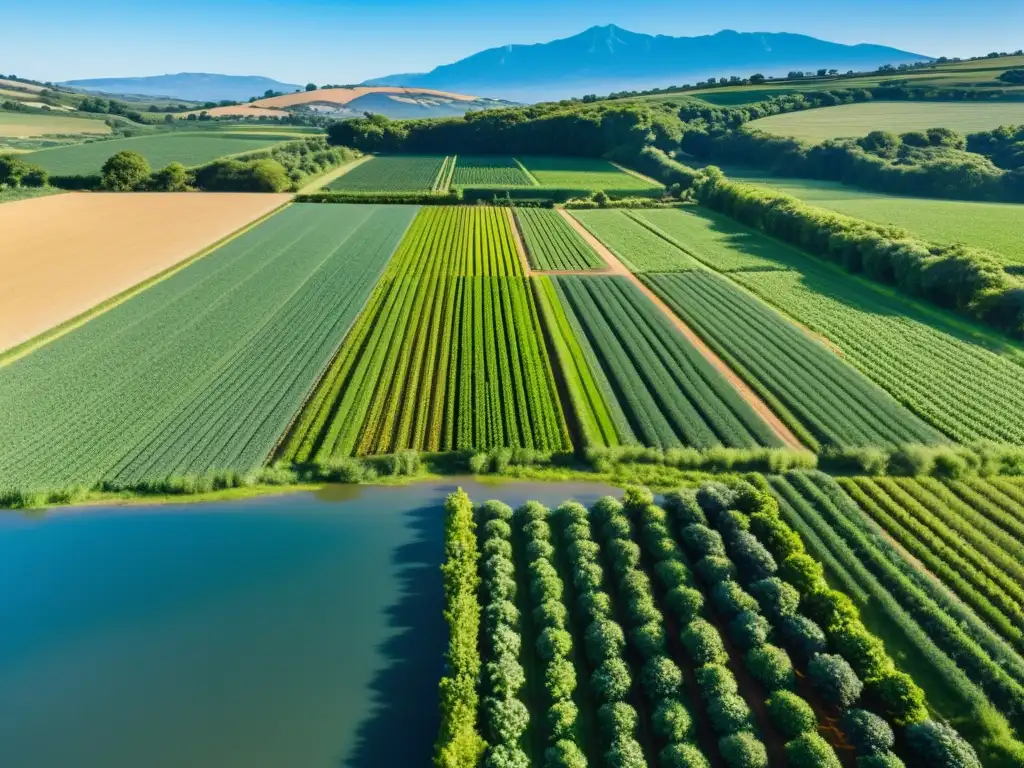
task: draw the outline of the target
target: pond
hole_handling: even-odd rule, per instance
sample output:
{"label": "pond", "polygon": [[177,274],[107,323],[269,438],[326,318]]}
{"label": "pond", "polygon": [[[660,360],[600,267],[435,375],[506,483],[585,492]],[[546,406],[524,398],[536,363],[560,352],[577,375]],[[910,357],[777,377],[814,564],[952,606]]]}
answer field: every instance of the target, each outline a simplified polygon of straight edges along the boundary
{"label": "pond", "polygon": [[437,726],[437,688],[447,641],[439,567],[443,551],[442,504],[446,494],[461,484],[477,503],[495,497],[515,506],[530,498],[554,506],[571,497],[587,503],[616,490],[599,484],[504,482],[499,486],[455,479],[400,487],[336,487],[324,491],[217,503],[62,510],[39,518],[0,512],[0,765],[10,768],[213,768],[358,768],[429,765]]}

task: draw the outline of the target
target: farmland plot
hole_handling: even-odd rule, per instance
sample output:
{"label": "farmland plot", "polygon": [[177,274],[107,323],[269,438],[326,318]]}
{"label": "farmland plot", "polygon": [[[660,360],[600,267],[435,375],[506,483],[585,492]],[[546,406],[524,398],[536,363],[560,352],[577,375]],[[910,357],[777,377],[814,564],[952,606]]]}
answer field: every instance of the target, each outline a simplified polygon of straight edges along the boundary
{"label": "farmland plot", "polygon": [[522,187],[535,186],[534,182],[514,159],[508,156],[472,156],[458,155],[456,161],[456,165],[452,183],[458,187],[472,186],[477,187],[493,186],[504,187]]}
{"label": "farmland plot", "polygon": [[413,207],[293,205],[227,245],[30,355],[0,369],[0,478],[17,487],[58,487],[74,483],[92,484],[103,478],[124,483],[213,470],[252,471],[264,462],[344,336],[415,214]]}
{"label": "farmland plot", "polygon": [[911,301],[849,275],[836,268],[722,217],[696,208],[692,213],[675,211],[644,212],[642,216],[684,246],[688,252],[827,339],[844,358],[924,420],[958,442],[969,443],[986,440],[1024,445],[1024,367],[1007,354],[998,353],[960,329],[959,321],[940,311],[921,309]]}
{"label": "farmland plot", "polygon": [[592,234],[600,241],[634,273],[675,271],[684,268],[691,268],[698,265],[692,257],[634,220],[624,210],[574,210],[570,213]]}
{"label": "farmland plot", "polygon": [[658,187],[658,185],[624,171],[607,161],[593,158],[555,157],[518,157],[526,169],[537,181],[541,186],[587,190],[650,190]]}
{"label": "farmland plot", "polygon": [[731,447],[782,446],[781,441],[719,372],[680,334],[667,318],[626,278],[596,278],[561,276],[553,278],[568,315],[570,311],[583,331],[612,390],[602,393],[606,402],[617,402],[626,414],[632,431],[643,445],[662,448],[682,447],[708,448],[720,445]]}
{"label": "farmland plot", "polygon": [[529,263],[536,270],[575,270],[600,269],[607,266],[584,239],[555,210],[536,208],[515,208],[514,215],[523,237]]}
{"label": "farmland plot", "polygon": [[326,189],[350,192],[428,192],[434,189],[439,176],[446,165],[446,156],[379,156],[359,165],[327,185]]}
{"label": "farmland plot", "polygon": [[542,334],[537,307],[512,243],[509,217],[504,209],[435,207],[422,210],[355,328],[293,431],[283,455],[303,461],[351,455],[385,454],[406,448],[440,451],[510,447],[557,451],[571,448]]}

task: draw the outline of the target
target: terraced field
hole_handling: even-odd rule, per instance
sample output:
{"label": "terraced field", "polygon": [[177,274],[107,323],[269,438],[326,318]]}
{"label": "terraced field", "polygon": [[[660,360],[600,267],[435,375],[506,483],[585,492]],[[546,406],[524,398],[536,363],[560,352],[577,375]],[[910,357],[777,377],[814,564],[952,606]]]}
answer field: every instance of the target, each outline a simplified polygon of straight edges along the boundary
{"label": "terraced field", "polygon": [[86,175],[99,173],[105,161],[117,152],[128,150],[142,154],[154,170],[176,161],[188,167],[200,165],[225,156],[264,149],[278,143],[288,140],[288,136],[269,136],[257,134],[237,134],[180,132],[88,143],[42,150],[24,155],[25,161],[42,166],[52,175]]}
{"label": "terraced field", "polygon": [[617,403],[628,419],[630,430],[642,444],[662,448],[682,447],[708,448],[719,445],[734,447],[779,446],[781,441],[716,369],[685,338],[671,323],[627,278],[561,276],[552,278],[567,315],[571,315],[575,327],[581,329],[593,354],[588,363],[601,370],[610,388],[601,393],[607,403]]}
{"label": "terraced field", "polygon": [[355,167],[327,185],[326,189],[349,192],[430,192],[437,187],[439,177],[444,169],[448,167],[448,159],[444,156],[385,156],[376,157]]}
{"label": "terraced field", "polygon": [[556,210],[536,208],[516,208],[514,214],[523,237],[528,260],[532,268],[539,270],[576,270],[599,269],[606,267],[602,259]]}
{"label": "terraced field", "polygon": [[536,304],[514,249],[509,219],[504,209],[436,207],[422,210],[357,324],[292,433],[283,455],[302,461],[352,455],[385,454],[408,448],[436,451],[522,447],[554,452],[572,448],[542,335]]}
{"label": "terraced field", "polygon": [[0,477],[16,488],[58,488],[77,483],[91,485],[103,478],[116,484],[217,470],[252,471],[263,464],[354,321],[416,212],[410,207],[293,205],[202,259],[35,352],[0,369]]}
{"label": "terraced field", "polygon": [[472,156],[458,155],[452,184],[458,187],[466,186],[483,187],[489,186],[508,187],[526,187],[536,185],[532,179],[511,156]]}
{"label": "terraced field", "polygon": [[[942,312],[924,308],[713,213],[696,208],[691,211],[643,212],[639,214],[704,264],[720,272],[825,339],[847,361],[923,419],[954,440],[968,444],[983,440],[1024,445],[1024,424],[1018,416],[1024,411],[1024,366],[1019,353],[993,351],[998,343],[969,334],[959,321]],[[677,271],[686,267],[686,257],[676,256],[674,270],[644,268],[649,261],[637,259],[642,271]],[[659,256],[657,264],[670,263]]]}

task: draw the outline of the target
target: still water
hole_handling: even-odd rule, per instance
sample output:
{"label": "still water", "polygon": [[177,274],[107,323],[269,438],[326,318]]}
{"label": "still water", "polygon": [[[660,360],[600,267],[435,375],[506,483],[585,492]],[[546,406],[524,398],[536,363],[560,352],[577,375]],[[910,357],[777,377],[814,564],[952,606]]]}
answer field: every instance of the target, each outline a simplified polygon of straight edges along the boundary
{"label": "still water", "polygon": [[88,508],[34,518],[0,512],[0,767],[15,768],[356,768],[428,765],[437,727],[437,687],[447,640],[439,568],[443,551],[441,506],[445,495],[460,483],[476,502],[496,497],[514,506],[532,498],[553,506],[571,497],[587,503],[615,489],[588,483],[505,483],[485,486],[468,479],[399,487],[337,487],[323,492],[184,506]]}

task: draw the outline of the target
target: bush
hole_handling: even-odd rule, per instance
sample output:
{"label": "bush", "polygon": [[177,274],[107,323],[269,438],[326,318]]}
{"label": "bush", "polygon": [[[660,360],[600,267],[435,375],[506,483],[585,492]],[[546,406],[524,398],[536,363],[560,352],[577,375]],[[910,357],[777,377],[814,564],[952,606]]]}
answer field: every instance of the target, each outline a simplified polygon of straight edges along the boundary
{"label": "bush", "polygon": [[929,720],[908,727],[906,731],[907,744],[917,763],[928,768],[981,768],[981,763],[972,747],[949,725]]}
{"label": "bush", "polygon": [[551,627],[547,627],[541,633],[536,643],[538,653],[544,661],[550,661],[556,657],[567,657],[572,651],[572,637],[566,630]]}
{"label": "bush", "polygon": [[608,768],[647,768],[647,763],[644,757],[642,749],[635,739],[629,738],[623,738],[615,741],[605,753],[605,758]]}
{"label": "bush", "polygon": [[832,747],[817,733],[809,732],[801,735],[786,744],[787,765],[791,768],[841,768],[841,764]]}
{"label": "bush", "polygon": [[715,732],[721,735],[737,733],[750,728],[751,724],[751,712],[743,697],[737,694],[725,694],[717,699],[710,701],[708,705],[708,715]]}
{"label": "bush", "polygon": [[612,614],[610,597],[604,592],[593,591],[593,592],[581,594],[577,601],[579,609],[583,614],[585,618],[592,622],[604,619],[610,620],[611,612]]}
{"label": "bush", "polygon": [[882,754],[858,757],[856,763],[856,768],[905,768],[905,765],[901,759],[891,752]]}
{"label": "bush", "polygon": [[485,665],[484,675],[488,682],[490,688],[494,693],[507,697],[514,696],[525,684],[525,672],[517,657],[509,653],[499,654]]}
{"label": "bush", "polygon": [[783,562],[780,573],[782,579],[796,588],[800,594],[805,596],[815,591],[825,584],[824,579],[824,570],[822,564],[807,554],[801,553],[788,556]]}
{"label": "bush", "polygon": [[883,714],[890,718],[898,725],[906,725],[924,720],[928,715],[923,691],[908,674],[891,670],[875,678],[870,679],[867,685],[867,692],[878,705]]}
{"label": "bush", "polygon": [[696,589],[684,585],[670,589],[666,596],[667,607],[682,624],[687,624],[693,619],[700,615],[703,610],[704,600],[702,593]]}
{"label": "bush", "polygon": [[694,525],[707,525],[707,519],[696,499],[696,492],[689,489],[668,492],[664,498],[664,507],[675,519],[678,525],[684,528]]}
{"label": "bush", "polygon": [[713,586],[721,582],[734,578],[736,574],[735,568],[731,560],[725,557],[713,556],[709,556],[702,559],[696,564],[695,569],[698,575],[706,585]]}
{"label": "bush", "polygon": [[738,614],[729,624],[729,633],[740,650],[746,651],[764,644],[767,640],[771,629],[769,622],[762,615],[750,610]]}
{"label": "bush", "polygon": [[708,664],[697,668],[695,673],[701,696],[705,700],[710,701],[724,696],[738,693],[738,684],[731,670],[723,664],[718,663],[714,664]]}
{"label": "bush", "polygon": [[616,539],[609,542],[607,548],[608,558],[617,572],[622,573],[637,567],[640,562],[641,555],[639,546],[635,542],[623,539]]}
{"label": "bush", "polygon": [[806,732],[816,732],[817,726],[817,718],[812,708],[802,697],[788,690],[776,690],[766,702],[768,716],[772,724],[787,740],[792,739]]}
{"label": "bush", "polygon": [[709,768],[710,764],[700,749],[691,744],[671,743],[659,753],[660,765],[664,768]]}
{"label": "bush", "polygon": [[776,622],[784,616],[794,615],[799,607],[800,595],[796,588],[777,577],[772,577],[752,583],[748,588],[750,593],[757,601],[764,614]]}
{"label": "bush", "polygon": [[104,189],[112,191],[128,191],[144,189],[149,179],[150,173],[150,167],[147,160],[139,153],[127,150],[123,150],[116,153],[106,160],[101,171],[102,185]]}
{"label": "bush", "polygon": [[765,644],[748,651],[746,658],[747,666],[753,676],[770,691],[782,689],[792,689],[795,685],[795,674],[789,657],[785,650],[769,644]]}
{"label": "bush", "polygon": [[654,656],[645,662],[641,675],[641,682],[650,699],[657,700],[676,695],[682,684],[682,674],[675,662],[665,656]]}
{"label": "bush", "polygon": [[192,178],[183,164],[179,162],[173,162],[153,174],[150,181],[150,189],[154,191],[175,192],[188,190],[192,182]]}
{"label": "bush", "polygon": [[677,698],[664,698],[656,703],[652,717],[652,724],[655,734],[668,743],[681,742],[688,740],[692,730],[692,717],[684,705]]}
{"label": "bush", "polygon": [[799,663],[804,664],[817,654],[822,653],[828,648],[828,642],[825,634],[818,624],[801,615],[785,616],[780,620],[777,629],[786,647],[797,659]]}
{"label": "bush", "polygon": [[552,739],[572,739],[578,719],[578,709],[575,703],[570,699],[563,699],[553,702],[547,711],[546,718]]}
{"label": "bush", "polygon": [[631,686],[631,679],[628,668],[622,658],[610,658],[603,662],[591,675],[591,686],[601,702],[611,702],[624,700]]}
{"label": "bush", "polygon": [[569,659],[563,656],[557,656],[548,662],[544,671],[545,685],[551,699],[556,701],[570,699],[577,684],[575,667]]}
{"label": "bush", "polygon": [[891,727],[881,717],[862,709],[850,709],[844,715],[840,723],[840,728],[845,735],[848,742],[852,745],[859,755],[873,755],[887,752],[894,746],[895,738]]}
{"label": "bush", "polygon": [[712,598],[716,606],[726,619],[731,618],[745,611],[757,611],[759,607],[757,600],[743,589],[739,584],[733,581],[726,581],[717,585],[712,592]]}
{"label": "bush", "polygon": [[702,619],[695,619],[681,635],[681,640],[695,666],[702,666],[708,664],[725,664],[728,660],[728,655],[717,630],[713,625]]}
{"label": "bush", "polygon": [[603,704],[597,711],[598,721],[604,733],[620,736],[635,736],[639,718],[635,709],[630,704],[620,701]]}
{"label": "bush", "polygon": [[741,578],[745,583],[762,580],[774,576],[778,569],[775,560],[765,547],[759,542],[755,536],[747,531],[740,530],[731,539],[731,557]]}
{"label": "bush", "polygon": [[680,538],[683,548],[693,557],[697,559],[708,556],[724,557],[727,553],[721,535],[716,531],[701,524],[694,524],[683,529]]}
{"label": "bush", "polygon": [[588,764],[586,758],[574,741],[564,738],[557,741],[545,751],[544,764],[545,768],[587,768]]}
{"label": "bush", "polygon": [[530,768],[530,762],[528,757],[522,750],[515,746],[509,746],[505,744],[501,744],[491,748],[486,757],[483,763],[484,768]]}
{"label": "bush", "polygon": [[726,765],[730,768],[767,768],[768,760],[766,748],[750,731],[725,736],[719,740],[719,750]]}
{"label": "bush", "polygon": [[609,619],[599,619],[592,622],[585,631],[584,640],[588,659],[592,665],[597,666],[607,660],[620,657],[625,647],[625,637],[620,625]]}
{"label": "bush", "polygon": [[485,723],[492,743],[503,744],[515,744],[526,731],[529,720],[529,713],[525,704],[517,698],[501,698],[487,697],[484,701]]}
{"label": "bush", "polygon": [[634,646],[642,658],[647,659],[665,652],[666,638],[662,625],[658,622],[649,622],[630,630],[630,636]]}
{"label": "bush", "polygon": [[567,623],[568,617],[568,612],[564,604],[561,601],[547,600],[533,610],[533,617],[536,623],[542,627],[549,628],[564,629]]}
{"label": "bush", "polygon": [[829,704],[841,710],[846,709],[858,699],[863,689],[863,685],[849,664],[840,656],[828,654],[819,654],[812,658],[808,666],[808,673],[814,687]]}
{"label": "bush", "polygon": [[604,579],[603,569],[597,564],[593,562],[582,562],[574,569],[572,577],[573,583],[577,590],[584,593],[588,592],[595,591],[600,587]]}
{"label": "bush", "polygon": [[675,588],[687,585],[690,579],[689,571],[683,563],[675,559],[667,559],[657,563],[654,569],[658,581],[667,589],[671,590]]}

